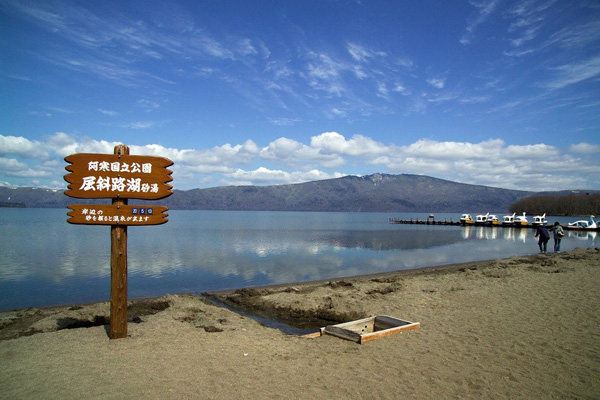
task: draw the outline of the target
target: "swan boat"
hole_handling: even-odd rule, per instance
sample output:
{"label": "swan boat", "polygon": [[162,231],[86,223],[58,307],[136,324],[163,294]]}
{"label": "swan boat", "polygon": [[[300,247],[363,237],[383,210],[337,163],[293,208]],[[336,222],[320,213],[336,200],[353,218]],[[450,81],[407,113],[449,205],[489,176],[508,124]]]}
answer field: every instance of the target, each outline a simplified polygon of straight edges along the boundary
{"label": "swan boat", "polygon": [[471,215],[469,214],[462,214],[462,215],[459,221],[461,222],[459,223],[466,225],[470,225],[474,223],[474,221]]}
{"label": "swan boat", "polygon": [[527,219],[526,214],[524,211],[522,216],[515,216],[514,219],[514,226],[519,227],[524,227],[528,226],[529,223]]}
{"label": "swan boat", "polygon": [[537,226],[541,226],[539,225],[545,226],[547,225],[546,214],[545,212],[544,214],[540,216],[538,215],[533,217],[534,219],[532,223],[532,225]]}
{"label": "swan boat", "polygon": [[487,224],[491,226],[498,226],[501,224],[497,215],[490,214],[487,218]]}
{"label": "swan boat", "polygon": [[513,215],[507,215],[503,216],[503,219],[501,223],[502,226],[514,226],[515,224],[515,217],[516,213],[511,214]]}
{"label": "swan boat", "polygon": [[589,222],[588,220],[579,220],[568,224],[567,228],[570,230],[590,231],[594,231],[598,230],[598,226],[595,220],[594,221],[595,216],[591,214]]}
{"label": "swan boat", "polygon": [[476,225],[487,225],[488,218],[489,216],[489,211],[487,214],[483,215],[482,214],[476,215],[475,224]]}

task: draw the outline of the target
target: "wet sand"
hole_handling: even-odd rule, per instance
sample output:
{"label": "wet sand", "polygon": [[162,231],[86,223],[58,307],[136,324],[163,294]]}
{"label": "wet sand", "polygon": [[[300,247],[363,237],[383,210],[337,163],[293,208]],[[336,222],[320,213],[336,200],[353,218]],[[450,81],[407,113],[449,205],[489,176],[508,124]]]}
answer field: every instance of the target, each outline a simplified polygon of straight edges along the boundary
{"label": "wet sand", "polygon": [[107,333],[108,303],[0,312],[0,398],[14,399],[49,398],[155,399],[320,398],[450,398],[495,399],[600,398],[600,251],[596,249],[577,249],[569,253],[520,257],[331,281],[213,293],[213,297],[249,311],[283,319],[304,329],[366,316],[387,315],[421,323],[421,328],[360,344],[327,335],[311,339],[283,333],[196,295],[175,295],[133,301],[127,339],[110,340]]}

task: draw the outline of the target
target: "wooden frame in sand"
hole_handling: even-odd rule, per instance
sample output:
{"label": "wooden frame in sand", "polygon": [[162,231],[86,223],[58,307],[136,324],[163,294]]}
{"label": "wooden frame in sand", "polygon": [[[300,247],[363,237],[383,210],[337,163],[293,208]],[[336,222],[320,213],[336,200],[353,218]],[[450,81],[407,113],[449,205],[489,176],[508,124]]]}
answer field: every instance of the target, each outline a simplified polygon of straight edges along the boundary
{"label": "wooden frame in sand", "polygon": [[421,326],[419,322],[413,322],[402,320],[392,317],[383,315],[379,315],[349,322],[328,326],[320,329],[319,333],[312,337],[319,336],[323,334],[328,334],[356,342],[360,344],[371,340],[409,330],[417,329]]}

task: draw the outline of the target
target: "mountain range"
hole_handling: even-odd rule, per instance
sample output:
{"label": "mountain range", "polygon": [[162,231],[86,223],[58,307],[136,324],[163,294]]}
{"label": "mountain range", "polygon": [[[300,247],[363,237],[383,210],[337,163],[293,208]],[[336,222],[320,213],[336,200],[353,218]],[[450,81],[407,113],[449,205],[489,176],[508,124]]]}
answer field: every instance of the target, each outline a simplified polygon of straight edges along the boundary
{"label": "mountain range", "polygon": [[[175,190],[172,196],[151,203],[167,206],[171,209],[216,210],[304,211],[357,212],[494,212],[507,211],[510,205],[521,199],[539,193],[460,183],[426,176],[405,174],[396,175],[382,174],[374,174],[366,176],[353,176],[295,184],[268,186],[231,186],[186,190]],[[0,203],[26,206],[36,208],[61,208],[71,204],[105,204],[111,201],[106,199],[88,200],[70,198],[64,195],[64,191],[38,188],[26,188],[0,187]],[[130,200],[130,204],[142,204],[150,202]],[[570,192],[543,192],[560,195]]]}

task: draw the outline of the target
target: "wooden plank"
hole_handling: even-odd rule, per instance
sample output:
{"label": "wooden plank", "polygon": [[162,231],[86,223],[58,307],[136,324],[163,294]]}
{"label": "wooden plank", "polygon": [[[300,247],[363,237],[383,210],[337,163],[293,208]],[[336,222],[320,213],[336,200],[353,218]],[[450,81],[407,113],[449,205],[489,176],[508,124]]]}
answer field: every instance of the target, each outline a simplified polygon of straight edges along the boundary
{"label": "wooden plank", "polygon": [[327,326],[325,329],[325,333],[342,338],[343,339],[350,340],[355,342],[359,342],[360,340],[360,336],[358,333],[336,326]]}
{"label": "wooden plank", "polygon": [[375,326],[374,330],[381,330],[393,328],[398,326],[402,326],[410,324],[411,322],[383,315],[375,316],[374,326]]}
{"label": "wooden plank", "polygon": [[363,343],[372,340],[391,335],[406,331],[412,330],[420,328],[420,323],[416,322],[417,323],[412,323],[394,328],[373,332],[373,333],[361,336],[359,343]]}
{"label": "wooden plank", "polygon": [[135,225],[139,226],[150,225],[158,225],[168,222],[166,211],[168,211],[168,207],[164,206],[132,205],[114,205],[116,204],[104,205],[74,204],[67,207],[72,210],[66,214],[71,217],[66,221],[72,224],[99,225]]}
{"label": "wooden plank", "polygon": [[68,189],[65,193],[67,196],[79,198],[114,198],[157,199],[165,198],[172,194],[172,186],[166,183],[172,181],[172,172],[166,168],[174,163],[170,160],[164,157],[106,154],[78,153],[65,157],[65,161],[72,163],[65,168],[71,173],[64,176],[65,181],[69,182]]}
{"label": "wooden plank", "polygon": [[323,333],[320,329],[319,331],[307,334],[302,335],[299,337],[306,338],[317,338],[321,336],[322,336]]}

